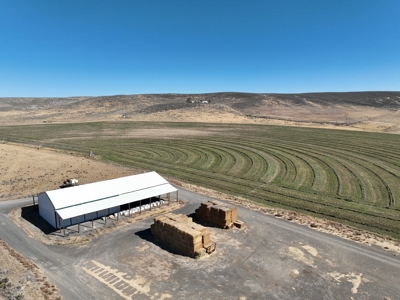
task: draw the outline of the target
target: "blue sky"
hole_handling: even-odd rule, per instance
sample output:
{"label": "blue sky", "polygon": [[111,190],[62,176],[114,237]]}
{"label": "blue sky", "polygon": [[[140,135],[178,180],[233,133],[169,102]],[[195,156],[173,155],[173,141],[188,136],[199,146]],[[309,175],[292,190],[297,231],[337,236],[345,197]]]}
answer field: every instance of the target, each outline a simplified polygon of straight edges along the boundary
{"label": "blue sky", "polygon": [[44,96],[61,97],[65,96],[158,93],[201,93],[230,91],[264,93],[287,93],[351,91],[400,91],[400,0],[276,0],[272,1],[216,0],[212,1],[142,0],[131,1],[73,0],[0,0],[0,97]]}

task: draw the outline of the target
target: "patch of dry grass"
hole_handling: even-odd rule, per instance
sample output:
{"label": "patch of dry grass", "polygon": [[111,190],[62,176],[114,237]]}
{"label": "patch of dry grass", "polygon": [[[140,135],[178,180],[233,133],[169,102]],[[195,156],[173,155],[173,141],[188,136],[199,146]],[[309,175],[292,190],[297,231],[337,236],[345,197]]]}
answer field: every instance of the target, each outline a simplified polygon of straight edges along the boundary
{"label": "patch of dry grass", "polygon": [[46,299],[61,299],[62,297],[58,293],[57,287],[46,280],[46,276],[43,276],[42,272],[36,264],[29,260],[9,246],[6,242],[0,240],[0,296],[2,295],[7,299],[24,299],[26,294],[31,299],[37,300]]}

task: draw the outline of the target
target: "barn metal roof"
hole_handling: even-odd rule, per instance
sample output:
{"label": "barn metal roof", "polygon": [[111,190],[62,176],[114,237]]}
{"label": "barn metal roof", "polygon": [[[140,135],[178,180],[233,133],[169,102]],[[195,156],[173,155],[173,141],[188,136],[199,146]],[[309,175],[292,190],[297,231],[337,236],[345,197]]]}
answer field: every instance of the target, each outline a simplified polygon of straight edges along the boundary
{"label": "barn metal roof", "polygon": [[98,211],[136,201],[177,191],[178,190],[168,183],[165,179],[155,172],[149,172],[110,180],[87,184],[68,188],[49,191],[46,192],[56,211],[62,219],[66,219]]}

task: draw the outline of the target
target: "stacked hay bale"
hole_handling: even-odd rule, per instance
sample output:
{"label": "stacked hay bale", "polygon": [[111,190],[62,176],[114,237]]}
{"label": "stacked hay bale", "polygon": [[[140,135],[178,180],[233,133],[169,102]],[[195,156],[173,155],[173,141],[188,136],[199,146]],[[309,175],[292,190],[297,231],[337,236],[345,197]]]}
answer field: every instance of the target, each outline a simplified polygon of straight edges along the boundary
{"label": "stacked hay bale", "polygon": [[210,233],[207,229],[200,225],[192,222],[192,218],[187,217],[186,215],[180,214],[167,213],[167,214],[154,218],[154,224],[151,225],[151,233],[167,246],[180,254],[194,258],[200,257],[215,250],[215,244],[211,242],[211,237]]}
{"label": "stacked hay bale", "polygon": [[214,200],[200,204],[202,205],[195,211],[195,215],[197,219],[206,224],[216,227],[224,229],[231,229],[235,225],[241,229],[245,224],[237,219],[237,208],[231,205],[226,204],[220,201]]}

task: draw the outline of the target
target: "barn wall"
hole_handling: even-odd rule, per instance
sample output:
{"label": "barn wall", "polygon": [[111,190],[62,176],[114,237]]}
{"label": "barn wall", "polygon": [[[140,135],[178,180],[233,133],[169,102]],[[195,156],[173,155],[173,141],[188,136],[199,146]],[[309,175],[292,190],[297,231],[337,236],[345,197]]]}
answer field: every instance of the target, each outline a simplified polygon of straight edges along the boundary
{"label": "barn wall", "polygon": [[43,218],[55,228],[57,227],[56,223],[55,222],[55,211],[53,205],[50,200],[47,194],[48,193],[42,193],[38,195],[39,215]]}

